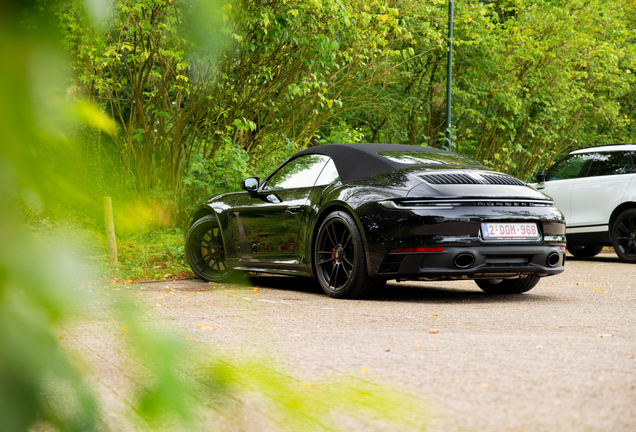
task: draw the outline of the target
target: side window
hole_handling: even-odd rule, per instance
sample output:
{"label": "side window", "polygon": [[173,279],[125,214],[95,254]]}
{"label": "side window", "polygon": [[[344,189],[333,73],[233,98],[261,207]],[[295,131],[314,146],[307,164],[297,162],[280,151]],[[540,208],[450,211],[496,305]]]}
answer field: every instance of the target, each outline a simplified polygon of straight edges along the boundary
{"label": "side window", "polygon": [[331,183],[339,179],[339,175],[336,168],[335,164],[331,158],[325,166],[322,171],[315,185],[316,186],[323,186]]}
{"label": "side window", "polygon": [[632,162],[629,153],[625,152],[617,151],[616,152],[598,153],[592,163],[586,177],[603,176],[624,174],[628,174],[633,172]]}
{"label": "side window", "polygon": [[317,179],[323,168],[329,159],[326,155],[305,155],[292,160],[285,164],[268,179],[263,189],[266,190],[285,189],[309,187],[313,187]]}
{"label": "side window", "polygon": [[560,180],[577,178],[580,176],[584,176],[588,169],[591,161],[594,157],[594,153],[585,153],[581,154],[577,154],[573,155],[550,168],[546,176],[546,181]]}

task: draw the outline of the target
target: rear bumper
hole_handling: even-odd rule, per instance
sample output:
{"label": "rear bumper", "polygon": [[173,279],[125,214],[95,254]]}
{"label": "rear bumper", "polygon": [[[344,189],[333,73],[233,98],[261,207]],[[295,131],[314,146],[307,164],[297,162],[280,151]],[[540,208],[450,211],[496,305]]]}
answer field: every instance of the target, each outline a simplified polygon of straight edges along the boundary
{"label": "rear bumper", "polygon": [[533,274],[541,277],[559,274],[564,271],[565,253],[559,245],[513,246],[503,245],[499,246],[489,245],[485,246],[457,246],[445,247],[442,252],[420,253],[409,253],[387,254],[378,271],[378,276],[390,279],[428,279],[435,280],[452,279],[512,278],[524,275]]}

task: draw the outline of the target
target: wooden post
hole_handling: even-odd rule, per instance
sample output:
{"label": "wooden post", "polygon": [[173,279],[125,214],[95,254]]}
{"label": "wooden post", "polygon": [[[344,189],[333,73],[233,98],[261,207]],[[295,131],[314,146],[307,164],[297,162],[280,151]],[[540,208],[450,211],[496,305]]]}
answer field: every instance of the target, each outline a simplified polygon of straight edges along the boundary
{"label": "wooden post", "polygon": [[112,202],[111,197],[103,197],[103,201],[105,220],[110,260],[110,265],[118,265],[117,249],[115,232],[114,225],[112,206]]}

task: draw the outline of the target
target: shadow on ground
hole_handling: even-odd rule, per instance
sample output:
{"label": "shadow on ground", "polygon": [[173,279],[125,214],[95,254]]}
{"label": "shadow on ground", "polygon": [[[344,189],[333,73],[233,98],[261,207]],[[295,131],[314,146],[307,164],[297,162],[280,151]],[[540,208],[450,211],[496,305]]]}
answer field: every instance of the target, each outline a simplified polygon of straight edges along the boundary
{"label": "shadow on ground", "polygon": [[603,252],[593,257],[579,258],[569,255],[567,256],[566,261],[566,267],[567,265],[567,261],[579,261],[583,262],[587,261],[591,262],[612,263],[619,263],[620,261],[617,255],[613,252]]}
{"label": "shadow on ground", "polygon": [[[466,281],[466,288],[446,285],[435,282],[404,282],[398,283],[391,280],[381,291],[371,298],[365,299],[379,302],[458,303],[478,302],[483,304],[492,303],[537,303],[554,301],[553,296],[535,294],[531,291],[527,293],[518,295],[492,295],[484,293],[471,281]],[[240,281],[235,281],[237,286],[266,288],[287,291],[291,294],[295,292],[319,296],[326,296],[317,281],[310,278],[268,275],[245,277]]]}

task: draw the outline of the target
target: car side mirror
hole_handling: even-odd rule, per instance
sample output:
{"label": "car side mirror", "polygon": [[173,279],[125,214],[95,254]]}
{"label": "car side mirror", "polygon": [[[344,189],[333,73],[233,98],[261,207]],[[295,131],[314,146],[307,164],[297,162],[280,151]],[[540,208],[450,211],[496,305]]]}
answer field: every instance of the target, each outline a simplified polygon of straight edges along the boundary
{"label": "car side mirror", "polygon": [[536,183],[540,183],[540,184],[545,182],[546,175],[546,171],[541,171],[536,174],[535,179]]}
{"label": "car side mirror", "polygon": [[255,192],[258,190],[259,184],[260,182],[258,177],[250,177],[243,180],[242,183],[241,188],[249,192]]}

